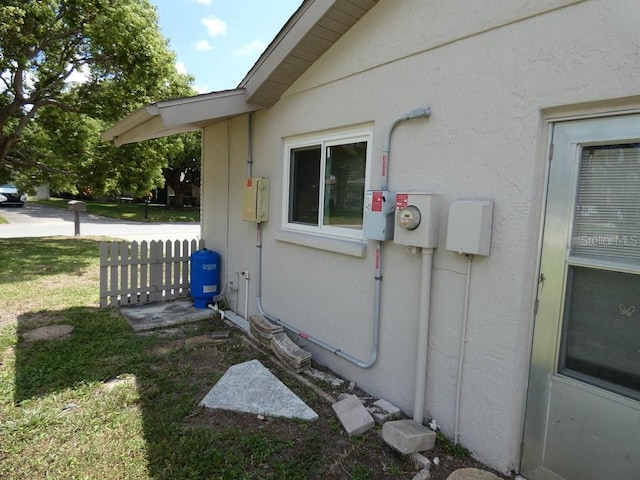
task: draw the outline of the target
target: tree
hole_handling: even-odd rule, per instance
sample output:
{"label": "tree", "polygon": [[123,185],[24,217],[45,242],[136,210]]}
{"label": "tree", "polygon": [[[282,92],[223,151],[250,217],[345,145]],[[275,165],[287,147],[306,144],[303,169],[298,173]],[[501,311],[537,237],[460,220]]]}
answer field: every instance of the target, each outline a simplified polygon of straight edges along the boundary
{"label": "tree", "polygon": [[201,147],[201,133],[186,133],[167,139],[170,143],[169,152],[167,156],[168,165],[164,170],[164,177],[167,185],[174,191],[175,195],[170,201],[170,205],[174,207],[182,207],[184,204],[184,198],[188,187],[192,185],[200,185]]}
{"label": "tree", "polygon": [[137,173],[147,177],[130,182],[143,189],[163,181],[161,174],[166,161],[162,154],[163,148],[160,143],[149,142],[145,145],[117,149],[100,141],[98,133],[139,106],[165,98],[192,95],[191,78],[178,73],[175,68],[175,56],[160,33],[155,8],[146,0],[2,0],[0,11],[0,178],[19,175],[36,183],[45,177],[61,183],[95,183],[97,189],[105,189],[112,180],[132,179],[131,174]]}

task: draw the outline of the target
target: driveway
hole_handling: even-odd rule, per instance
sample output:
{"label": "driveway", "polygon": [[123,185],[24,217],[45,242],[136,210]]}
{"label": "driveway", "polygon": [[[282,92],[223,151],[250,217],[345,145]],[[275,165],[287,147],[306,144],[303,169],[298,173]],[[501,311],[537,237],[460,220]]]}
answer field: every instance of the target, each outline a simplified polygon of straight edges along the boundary
{"label": "driveway", "polygon": [[[177,240],[200,238],[200,223],[153,223],[119,220],[101,217],[85,213],[80,213],[80,235],[85,236],[106,236],[130,240]],[[8,220],[9,224],[0,224],[0,238],[36,237],[55,236],[74,236],[74,213],[66,210],[62,210],[28,202],[24,207],[0,207],[0,215]]]}

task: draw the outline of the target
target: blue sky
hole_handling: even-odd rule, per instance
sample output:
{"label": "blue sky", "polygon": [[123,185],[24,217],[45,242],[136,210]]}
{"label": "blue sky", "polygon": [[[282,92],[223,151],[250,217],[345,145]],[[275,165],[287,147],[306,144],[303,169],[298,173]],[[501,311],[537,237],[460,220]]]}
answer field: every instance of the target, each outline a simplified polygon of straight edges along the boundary
{"label": "blue sky", "polygon": [[177,55],[177,66],[179,70],[195,76],[194,88],[201,93],[235,88],[248,72],[260,55],[290,17],[301,4],[303,0],[150,0],[157,8],[162,33],[170,42],[170,47]]}

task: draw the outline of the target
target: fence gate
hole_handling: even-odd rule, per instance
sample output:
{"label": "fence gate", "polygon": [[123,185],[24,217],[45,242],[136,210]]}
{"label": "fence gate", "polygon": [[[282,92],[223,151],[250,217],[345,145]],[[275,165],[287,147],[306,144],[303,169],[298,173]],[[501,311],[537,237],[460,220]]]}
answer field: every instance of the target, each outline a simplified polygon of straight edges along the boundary
{"label": "fence gate", "polygon": [[191,240],[126,242],[128,241],[100,242],[100,307],[140,304],[172,300],[189,295],[190,282],[189,278],[190,254],[204,246],[203,240]]}

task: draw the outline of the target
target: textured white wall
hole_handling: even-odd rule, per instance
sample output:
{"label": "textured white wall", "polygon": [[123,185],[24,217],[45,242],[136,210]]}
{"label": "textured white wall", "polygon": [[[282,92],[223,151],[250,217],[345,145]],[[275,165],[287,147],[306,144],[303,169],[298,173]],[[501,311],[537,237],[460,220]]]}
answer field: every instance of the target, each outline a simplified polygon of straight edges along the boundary
{"label": "textured white wall", "polygon": [[[372,242],[364,259],[277,241],[274,237],[281,228],[284,140],[290,136],[370,122],[374,125],[372,187],[379,187],[381,149],[387,129],[396,116],[430,103],[433,117],[402,123],[393,134],[389,185],[391,190],[437,191],[443,194],[440,244],[444,245],[448,204],[460,198],[489,198],[495,201],[491,256],[473,260],[467,348],[462,396],[461,441],[480,459],[506,472],[518,466],[524,398],[526,389],[534,286],[546,163],[546,111],[561,115],[582,103],[581,112],[625,109],[624,97],[639,96],[640,1],[618,1],[614,9],[607,0],[569,1],[486,1],[481,3],[445,0],[383,0],[301,77],[272,109],[255,113],[254,175],[271,178],[270,221],[264,224],[263,304],[267,312],[365,361],[370,355],[375,260]],[[404,248],[387,241],[384,246],[380,357],[375,367],[364,371],[318,348],[310,347],[317,359],[372,393],[395,403],[407,413],[412,411],[421,256],[407,253]],[[206,130],[203,202],[205,215],[203,234],[208,246],[221,250],[225,271],[255,270],[255,226],[241,220],[240,205],[247,158],[247,117],[213,127]],[[434,416],[447,434],[452,435],[466,259],[441,248],[435,253],[425,418]]]}

